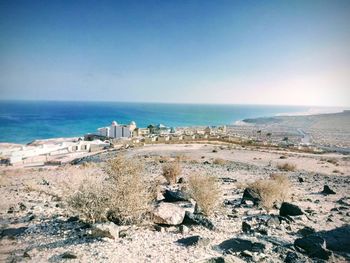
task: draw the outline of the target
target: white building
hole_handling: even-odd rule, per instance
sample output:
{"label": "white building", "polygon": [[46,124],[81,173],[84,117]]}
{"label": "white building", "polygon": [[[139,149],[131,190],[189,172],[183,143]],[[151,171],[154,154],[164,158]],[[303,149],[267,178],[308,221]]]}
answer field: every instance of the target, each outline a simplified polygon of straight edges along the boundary
{"label": "white building", "polygon": [[98,129],[98,134],[104,136],[114,138],[127,138],[132,137],[133,133],[133,132],[136,128],[136,124],[133,120],[129,125],[121,125],[119,124],[115,121],[113,121],[110,127],[103,127]]}

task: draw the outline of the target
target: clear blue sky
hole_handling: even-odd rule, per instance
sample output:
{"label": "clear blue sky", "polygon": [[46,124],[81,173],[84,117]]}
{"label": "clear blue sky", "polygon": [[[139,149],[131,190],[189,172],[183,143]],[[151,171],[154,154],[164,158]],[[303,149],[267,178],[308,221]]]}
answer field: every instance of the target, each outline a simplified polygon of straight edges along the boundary
{"label": "clear blue sky", "polygon": [[276,104],[350,106],[350,1],[248,1],[196,1],[192,0],[176,1],[28,1],[0,0],[0,99],[94,100],[221,103]]}

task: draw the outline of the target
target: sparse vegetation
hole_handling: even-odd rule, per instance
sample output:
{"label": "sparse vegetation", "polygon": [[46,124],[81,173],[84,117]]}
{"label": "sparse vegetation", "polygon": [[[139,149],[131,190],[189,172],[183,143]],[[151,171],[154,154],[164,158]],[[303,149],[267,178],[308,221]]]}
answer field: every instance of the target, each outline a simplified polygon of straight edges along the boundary
{"label": "sparse vegetation", "polygon": [[152,200],[152,196],[149,188],[142,178],[143,166],[139,161],[129,160],[122,157],[118,157],[109,161],[106,169],[107,177],[102,180],[98,177],[98,181],[90,179],[82,183],[78,189],[68,198],[67,202],[70,208],[79,214],[82,218],[89,222],[96,222],[108,219],[120,224],[138,223],[142,221],[149,209],[149,206]]}
{"label": "sparse vegetation", "polygon": [[289,163],[285,162],[287,163],[279,164],[278,163],[277,167],[279,170],[286,171],[295,171],[296,169],[296,165],[294,164]]}
{"label": "sparse vegetation", "polygon": [[291,184],[287,176],[278,174],[272,174],[269,179],[264,179],[258,180],[252,183],[248,184],[248,186],[258,193],[261,199],[261,206],[269,212],[277,202],[283,202],[289,197],[291,188]]}
{"label": "sparse vegetation", "polygon": [[190,176],[188,183],[189,183],[188,187],[188,191],[191,197],[196,201],[198,205],[205,215],[209,215],[213,213],[219,204],[220,194],[220,189],[215,177],[211,176],[205,176],[197,174],[193,174],[195,175]]}
{"label": "sparse vegetation", "polygon": [[174,184],[177,182],[177,178],[181,173],[182,170],[181,167],[180,163],[177,161],[173,162],[168,162],[162,165],[162,173],[165,179],[167,180],[168,184]]}
{"label": "sparse vegetation", "polygon": [[226,162],[224,159],[220,158],[216,158],[215,160],[214,158],[213,164],[219,165],[223,165],[227,163]]}

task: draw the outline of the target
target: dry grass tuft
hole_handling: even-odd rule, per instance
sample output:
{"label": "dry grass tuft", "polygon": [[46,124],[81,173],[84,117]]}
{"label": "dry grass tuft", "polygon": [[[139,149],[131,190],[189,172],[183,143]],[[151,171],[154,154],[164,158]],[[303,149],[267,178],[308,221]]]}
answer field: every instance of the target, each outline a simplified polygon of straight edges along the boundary
{"label": "dry grass tuft", "polygon": [[225,160],[221,158],[216,158],[215,160],[214,158],[213,164],[219,165],[223,165],[226,164],[226,160]]}
{"label": "dry grass tuft", "polygon": [[251,188],[258,193],[261,199],[261,206],[269,212],[273,207],[276,203],[285,201],[289,197],[291,189],[291,184],[287,176],[279,174],[272,174],[269,179],[264,179],[258,180],[252,183],[248,184],[248,187]]}
{"label": "dry grass tuft", "polygon": [[162,173],[165,179],[167,180],[168,184],[175,184],[177,181],[177,177],[181,174],[182,170],[180,163],[177,161],[173,162],[170,162],[163,164],[162,169]]}
{"label": "dry grass tuft", "polygon": [[84,219],[89,222],[94,222],[103,221],[107,218],[119,224],[141,223],[148,211],[152,200],[152,195],[149,188],[143,179],[142,175],[143,171],[143,165],[138,161],[127,159],[123,157],[118,157],[109,161],[105,170],[107,177],[105,178],[101,177],[94,180],[90,179],[84,182],[80,186],[70,197],[67,203],[72,210],[78,213]]}
{"label": "dry grass tuft", "polygon": [[211,176],[205,176],[196,174],[189,177],[188,184],[188,191],[191,197],[196,201],[198,205],[205,215],[211,215],[219,205],[220,195],[220,188],[217,182],[215,177]]}
{"label": "dry grass tuft", "polygon": [[296,165],[294,164],[289,163],[285,162],[287,163],[279,164],[278,163],[277,167],[279,170],[286,171],[295,171],[296,169]]}

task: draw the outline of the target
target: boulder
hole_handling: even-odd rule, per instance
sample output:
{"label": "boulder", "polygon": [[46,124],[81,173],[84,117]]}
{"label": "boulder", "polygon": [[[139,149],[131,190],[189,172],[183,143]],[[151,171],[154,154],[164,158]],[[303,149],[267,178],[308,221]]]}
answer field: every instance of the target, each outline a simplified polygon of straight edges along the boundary
{"label": "boulder", "polygon": [[28,228],[26,227],[21,227],[17,228],[10,228],[4,229],[0,232],[0,236],[1,238],[3,237],[14,238],[14,237],[22,235]]}
{"label": "boulder", "polygon": [[265,246],[263,243],[257,242],[252,242],[252,241],[239,238],[233,238],[228,240],[224,241],[217,246],[216,248],[222,252],[222,253],[229,254],[237,252],[242,252],[246,250],[248,251],[261,253],[265,250]]}
{"label": "boulder", "polygon": [[245,204],[247,200],[248,201],[252,201],[254,205],[259,205],[261,201],[261,198],[258,192],[257,192],[251,188],[246,188],[244,191],[241,202],[241,204]]}
{"label": "boulder", "polygon": [[294,216],[303,215],[303,211],[296,205],[290,203],[284,202],[283,202],[280,208],[279,212],[280,216]]}
{"label": "boulder", "polygon": [[328,185],[324,185],[323,191],[321,193],[324,195],[336,194],[336,192],[331,189],[330,188]]}
{"label": "boulder", "polygon": [[326,241],[322,237],[315,235],[311,235],[306,237],[300,238],[295,240],[294,245],[296,249],[300,252],[307,254],[309,257],[314,258],[318,258],[326,260],[328,260],[331,254],[331,252],[326,249]]}
{"label": "boulder", "polygon": [[327,249],[334,251],[341,252],[350,253],[350,227],[349,225],[345,225],[345,226],[334,229],[327,231],[318,232],[317,234],[319,235],[326,240],[326,245]]}
{"label": "boulder", "polygon": [[187,247],[190,246],[199,245],[206,246],[208,245],[210,240],[206,238],[203,238],[197,235],[193,236],[192,236],[185,238],[180,239],[176,241],[178,243],[182,245]]}
{"label": "boulder", "polygon": [[164,195],[163,193],[164,198],[163,202],[171,202],[184,201],[188,201],[190,197],[183,192],[179,190],[173,191],[169,190],[165,190]]}
{"label": "boulder", "polygon": [[308,236],[315,233],[316,232],[315,229],[307,226],[297,231],[297,233],[304,237]]}
{"label": "boulder", "polygon": [[189,224],[200,225],[210,230],[214,230],[215,228],[214,224],[206,217],[200,214],[196,214],[186,211],[185,213],[184,224]]}
{"label": "boulder", "polygon": [[91,236],[97,238],[104,238],[104,237],[112,239],[117,239],[119,236],[119,227],[112,222],[108,222],[110,223],[100,223],[92,225]]}
{"label": "boulder", "polygon": [[158,204],[154,211],[153,212],[153,219],[154,223],[158,224],[171,225],[179,225],[183,222],[185,215],[185,210],[182,208],[174,204],[170,203],[163,202],[159,204]]}

